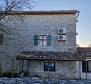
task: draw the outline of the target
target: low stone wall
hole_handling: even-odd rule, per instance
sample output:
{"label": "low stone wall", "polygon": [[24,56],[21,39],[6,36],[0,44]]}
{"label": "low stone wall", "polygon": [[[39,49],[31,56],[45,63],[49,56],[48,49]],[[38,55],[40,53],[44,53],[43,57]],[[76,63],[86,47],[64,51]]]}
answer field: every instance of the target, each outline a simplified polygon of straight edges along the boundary
{"label": "low stone wall", "polygon": [[91,84],[91,80],[57,80],[51,79],[41,80],[33,78],[0,78],[0,84]]}

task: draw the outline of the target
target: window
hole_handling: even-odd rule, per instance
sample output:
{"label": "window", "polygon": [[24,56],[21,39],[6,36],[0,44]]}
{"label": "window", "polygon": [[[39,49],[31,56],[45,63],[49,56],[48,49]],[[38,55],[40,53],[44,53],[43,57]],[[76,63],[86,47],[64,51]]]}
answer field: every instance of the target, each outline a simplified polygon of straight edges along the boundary
{"label": "window", "polygon": [[82,72],[91,72],[91,61],[82,61]]}
{"label": "window", "polygon": [[51,44],[51,35],[34,35],[34,45],[36,46],[40,45],[38,46],[50,46]]}
{"label": "window", "polygon": [[0,45],[3,45],[3,34],[0,34]]}
{"label": "window", "polygon": [[91,61],[88,61],[88,72],[91,72]]}
{"label": "window", "polygon": [[44,71],[55,71],[55,63],[53,62],[44,62]]}
{"label": "window", "polygon": [[39,45],[42,46],[47,46],[47,36],[43,35],[40,35],[39,38]]}

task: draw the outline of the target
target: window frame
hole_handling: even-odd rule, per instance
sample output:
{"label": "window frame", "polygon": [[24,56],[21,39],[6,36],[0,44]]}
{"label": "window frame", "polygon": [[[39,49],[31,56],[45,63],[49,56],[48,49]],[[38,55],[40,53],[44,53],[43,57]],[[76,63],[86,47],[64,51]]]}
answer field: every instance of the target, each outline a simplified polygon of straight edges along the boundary
{"label": "window frame", "polygon": [[82,61],[82,72],[85,73],[91,73],[91,70],[89,70],[89,66],[88,65],[90,61],[91,63],[91,60],[87,60],[89,61]]}
{"label": "window frame", "polygon": [[42,47],[47,46],[47,35],[39,35],[38,44],[40,46],[44,46]]}
{"label": "window frame", "polygon": [[[51,35],[34,35],[34,46],[38,46],[43,47],[51,46],[51,42],[52,44],[51,39]],[[43,37],[42,38],[42,36],[43,36]]]}
{"label": "window frame", "polygon": [[88,65],[88,70],[87,68],[88,72],[91,72],[91,67],[89,70],[89,62],[91,63],[91,61],[90,61],[88,61],[87,65],[88,63],[87,67]]}
{"label": "window frame", "polygon": [[[55,72],[55,66],[56,68],[55,62],[44,62],[44,71],[46,71]],[[53,66],[53,70],[51,69],[50,64],[51,64],[55,65]],[[47,70],[45,64],[47,63],[48,65]]]}

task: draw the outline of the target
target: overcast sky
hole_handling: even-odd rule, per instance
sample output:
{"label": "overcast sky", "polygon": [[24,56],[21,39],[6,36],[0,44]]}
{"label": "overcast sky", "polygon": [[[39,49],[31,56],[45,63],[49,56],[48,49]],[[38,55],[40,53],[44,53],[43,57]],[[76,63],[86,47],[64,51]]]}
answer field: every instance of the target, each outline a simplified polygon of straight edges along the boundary
{"label": "overcast sky", "polygon": [[81,46],[85,46],[85,47],[89,45],[87,44],[91,44],[91,0],[33,0],[35,1],[33,9],[36,10],[65,10],[69,9],[67,10],[75,9],[80,11],[80,14],[78,18],[79,22],[77,24],[77,34],[78,32],[77,39],[77,44],[79,44]]}

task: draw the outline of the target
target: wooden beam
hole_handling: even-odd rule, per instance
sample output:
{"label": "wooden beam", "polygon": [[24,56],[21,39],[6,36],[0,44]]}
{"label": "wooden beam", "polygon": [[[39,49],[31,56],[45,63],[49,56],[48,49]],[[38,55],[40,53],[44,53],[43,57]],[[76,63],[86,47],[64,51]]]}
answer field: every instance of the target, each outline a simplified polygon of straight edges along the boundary
{"label": "wooden beam", "polygon": [[18,62],[18,77],[20,74],[20,67],[21,69],[20,64],[20,59]]}
{"label": "wooden beam", "polygon": [[22,60],[22,63],[21,72],[23,72],[24,62],[24,60]]}
{"label": "wooden beam", "polygon": [[30,63],[28,59],[27,61],[27,74],[29,71],[29,67]]}

